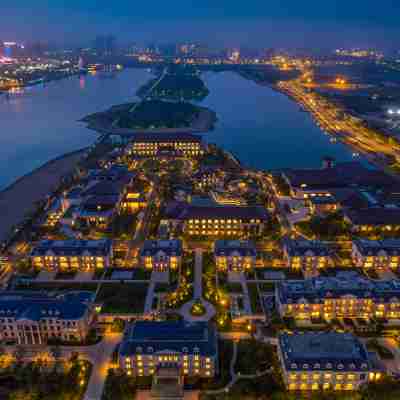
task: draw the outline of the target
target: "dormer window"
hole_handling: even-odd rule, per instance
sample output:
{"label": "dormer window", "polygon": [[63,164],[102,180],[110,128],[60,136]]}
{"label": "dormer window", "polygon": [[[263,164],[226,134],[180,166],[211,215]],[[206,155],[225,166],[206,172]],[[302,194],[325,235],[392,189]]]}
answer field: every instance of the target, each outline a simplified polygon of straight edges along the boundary
{"label": "dormer window", "polygon": [[331,369],[332,368],[332,364],[331,363],[327,363],[326,366],[326,368]]}
{"label": "dormer window", "polygon": [[308,369],[309,367],[310,366],[306,363],[304,364],[303,365],[303,369]]}
{"label": "dormer window", "polygon": [[153,353],[154,350],[153,347],[148,347],[147,350],[148,353]]}
{"label": "dormer window", "polygon": [[344,367],[344,365],[340,363],[339,365],[338,363],[338,369],[342,370]]}
{"label": "dormer window", "polygon": [[182,351],[185,353],[188,353],[188,348],[187,347],[183,347]]}
{"label": "dormer window", "polygon": [[136,347],[136,353],[142,353],[142,347],[138,346],[140,347]]}
{"label": "dormer window", "polygon": [[297,364],[296,363],[292,363],[291,366],[292,369],[296,369],[297,368]]}

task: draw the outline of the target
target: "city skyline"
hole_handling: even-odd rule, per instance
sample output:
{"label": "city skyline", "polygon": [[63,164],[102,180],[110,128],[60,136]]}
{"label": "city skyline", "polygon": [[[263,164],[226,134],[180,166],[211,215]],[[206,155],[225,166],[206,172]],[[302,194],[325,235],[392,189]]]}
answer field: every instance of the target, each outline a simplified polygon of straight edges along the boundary
{"label": "city skyline", "polygon": [[[202,41],[224,46],[240,45],[249,47],[253,46],[301,48],[323,48],[339,46],[350,47],[382,47],[390,49],[395,48],[393,38],[400,33],[396,21],[396,13],[397,7],[394,1],[385,0],[378,5],[372,1],[356,1],[349,4],[343,0],[336,1],[332,4],[319,4],[313,0],[305,4],[295,4],[285,5],[278,1],[266,4],[259,1],[253,1],[244,5],[229,3],[223,1],[216,5],[209,1],[202,2],[201,8],[190,2],[175,2],[175,7],[161,3],[155,7],[149,4],[112,6],[103,1],[89,1],[82,4],[74,0],[66,5],[59,1],[50,2],[39,0],[33,9],[24,0],[17,5],[7,1],[2,7],[3,21],[0,34],[5,40],[45,40],[49,38],[57,43],[67,45],[87,44],[98,34],[112,33],[123,42],[133,41],[146,42],[180,41],[184,36],[186,41]],[[30,24],[24,23],[29,18]]]}

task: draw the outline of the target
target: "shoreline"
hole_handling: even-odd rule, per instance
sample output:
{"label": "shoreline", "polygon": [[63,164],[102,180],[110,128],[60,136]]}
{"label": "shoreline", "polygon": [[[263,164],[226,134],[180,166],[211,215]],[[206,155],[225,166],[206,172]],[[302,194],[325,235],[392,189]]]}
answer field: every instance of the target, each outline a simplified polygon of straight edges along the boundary
{"label": "shoreline", "polygon": [[0,213],[1,217],[0,236],[0,241],[4,241],[11,233],[11,229],[22,222],[26,218],[28,214],[34,211],[36,203],[45,199],[56,189],[61,179],[74,171],[75,167],[86,151],[87,147],[66,153],[46,162],[42,165],[28,173],[18,178],[12,183],[0,191]]}
{"label": "shoreline", "polygon": [[211,132],[214,128],[215,124],[218,120],[216,112],[208,108],[199,106],[199,115],[196,119],[192,121],[191,125],[187,127],[167,128],[143,129],[118,128],[102,123],[94,121],[90,121],[91,114],[88,115],[79,120],[78,122],[86,123],[86,128],[97,132],[101,134],[130,135],[136,134],[157,133],[168,133],[179,132],[192,133],[194,134]]}

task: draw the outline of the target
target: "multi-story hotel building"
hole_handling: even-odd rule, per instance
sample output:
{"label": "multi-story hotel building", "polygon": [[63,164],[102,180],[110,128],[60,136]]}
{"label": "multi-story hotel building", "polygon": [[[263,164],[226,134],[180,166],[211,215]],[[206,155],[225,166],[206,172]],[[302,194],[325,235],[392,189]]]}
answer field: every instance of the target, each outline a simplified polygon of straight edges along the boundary
{"label": "multi-story hotel building", "polygon": [[380,380],[383,375],[383,369],[378,362],[366,349],[364,345],[357,337],[348,333],[326,332],[309,332],[307,333],[290,334],[284,333],[279,335],[278,344],[278,355],[282,370],[283,379],[287,389],[292,390],[355,390],[366,383]]}
{"label": "multi-story hotel building", "polygon": [[377,318],[389,320],[395,320],[400,319],[400,282],[396,280],[384,281],[374,281],[357,276],[339,277],[314,278],[303,280],[296,280],[281,282],[276,287],[276,303],[277,309],[282,317],[291,317],[301,320],[323,319],[328,321],[339,318],[361,318],[366,319]]}
{"label": "multi-story hotel building", "polygon": [[147,157],[154,157],[161,153],[166,152],[187,157],[197,157],[204,153],[201,136],[185,133],[164,133],[160,134],[154,133],[147,133],[145,134],[137,134],[133,135],[130,146],[128,149],[128,154],[136,156]]}
{"label": "multi-story hotel building", "polygon": [[265,224],[268,220],[268,213],[264,208],[255,206],[254,207],[248,206],[187,206],[179,217],[183,224],[183,229],[184,233],[190,236],[228,237],[235,238],[246,238],[250,236],[257,236],[262,234]]}
{"label": "multi-story hotel building", "polygon": [[119,351],[119,367],[129,375],[138,376],[151,376],[159,374],[165,368],[174,368],[179,376],[191,377],[195,376],[207,378],[213,377],[218,369],[218,359],[217,338],[215,329],[205,322],[188,323],[183,321],[137,321],[126,329]]}
{"label": "multi-story hotel building", "polygon": [[80,342],[85,339],[95,318],[95,313],[93,305],[93,292],[73,292],[55,297],[42,294],[7,292],[0,295],[0,341],[9,342],[25,345],[44,345],[50,340],[56,340],[68,342]]}
{"label": "multi-story hotel building", "polygon": [[215,242],[214,251],[215,262],[218,270],[223,271],[242,272],[247,271],[253,268],[256,262],[257,252],[254,243],[250,241],[232,240],[219,240]]}
{"label": "multi-story hotel building", "polygon": [[346,210],[344,213],[344,220],[352,225],[352,232],[359,232],[363,233],[374,232],[398,232],[400,229],[400,208],[380,207],[369,207],[369,208]]}
{"label": "multi-story hotel building", "polygon": [[176,270],[180,266],[182,258],[182,242],[179,240],[146,240],[140,252],[141,263],[145,268],[160,272],[172,270]]}
{"label": "multi-story hotel building", "polygon": [[332,264],[332,251],[326,244],[320,241],[313,241],[302,239],[293,240],[289,238],[285,238],[283,242],[283,249],[284,257],[289,268],[294,269],[300,269],[305,273],[313,276],[318,275],[318,271]]}
{"label": "multi-story hotel building", "polygon": [[113,254],[113,250],[112,241],[108,239],[100,240],[67,240],[63,241],[53,240],[46,240],[42,241],[31,250],[30,257],[33,267],[40,269],[46,269],[51,271],[68,270],[78,270],[85,271],[106,268],[111,266]]}
{"label": "multi-story hotel building", "polygon": [[376,240],[378,241],[363,239],[357,239],[352,241],[352,260],[357,267],[368,269],[371,268],[388,268],[395,269],[399,268],[400,262],[400,240],[396,239]]}

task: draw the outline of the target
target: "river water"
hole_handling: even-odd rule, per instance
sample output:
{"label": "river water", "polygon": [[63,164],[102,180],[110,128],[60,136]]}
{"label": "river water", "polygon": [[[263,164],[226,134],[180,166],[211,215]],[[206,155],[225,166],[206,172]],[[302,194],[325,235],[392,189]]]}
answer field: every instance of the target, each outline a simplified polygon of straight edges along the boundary
{"label": "river water", "polygon": [[[50,83],[45,86],[36,86],[25,90],[24,94],[12,96],[8,99],[4,96],[0,96],[0,189],[5,187],[21,176],[33,170],[47,161],[63,154],[90,145],[95,139],[95,133],[86,129],[78,120],[89,113],[101,111],[112,105],[134,100],[136,89],[153,76],[145,69],[130,69],[122,72],[113,79],[107,79],[96,76],[75,77]],[[231,72],[215,73],[210,72],[203,75],[211,94],[201,103],[216,111],[219,119],[215,130],[205,135],[207,141],[216,143],[231,151],[246,165],[257,168],[270,169],[286,167],[317,167],[325,155],[332,155],[338,160],[351,160],[351,152],[342,145],[330,143],[330,138],[317,127],[307,113],[301,111],[293,101],[267,87],[260,86]]]}

